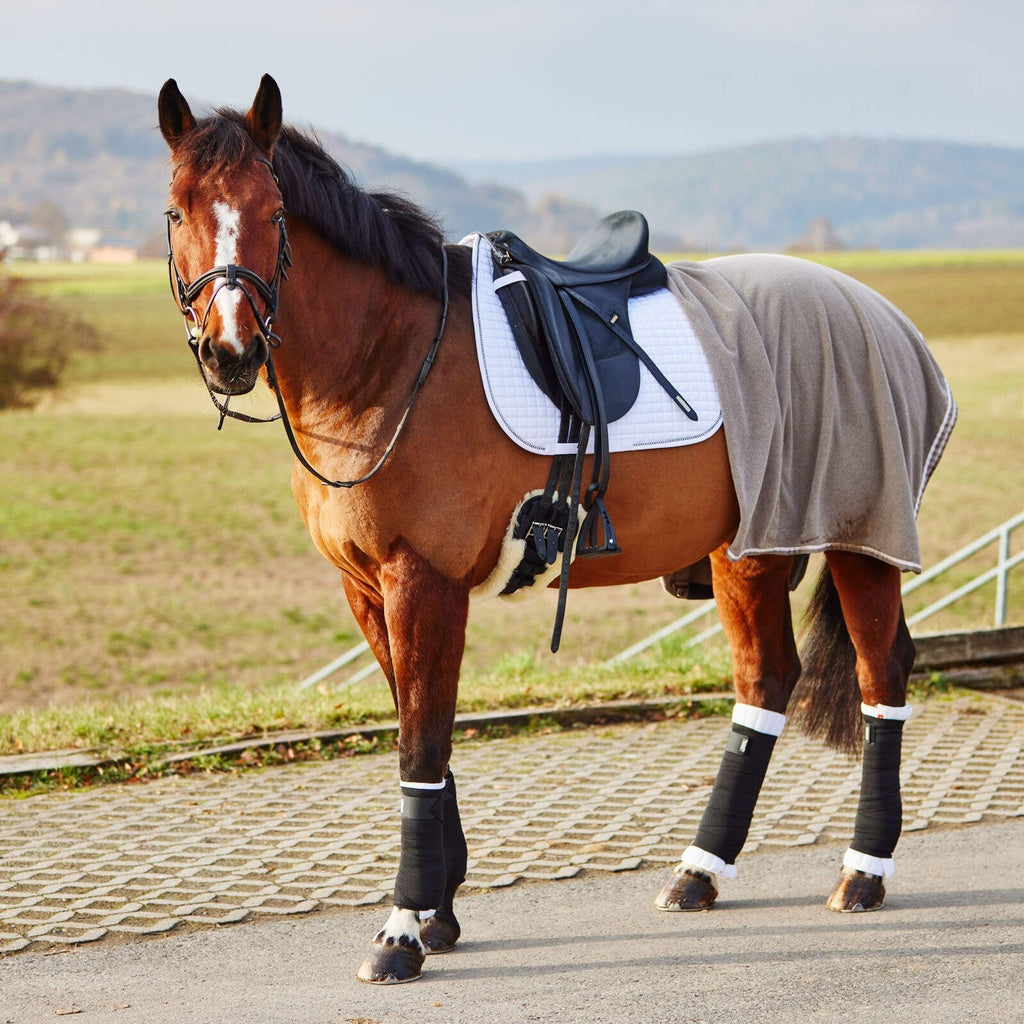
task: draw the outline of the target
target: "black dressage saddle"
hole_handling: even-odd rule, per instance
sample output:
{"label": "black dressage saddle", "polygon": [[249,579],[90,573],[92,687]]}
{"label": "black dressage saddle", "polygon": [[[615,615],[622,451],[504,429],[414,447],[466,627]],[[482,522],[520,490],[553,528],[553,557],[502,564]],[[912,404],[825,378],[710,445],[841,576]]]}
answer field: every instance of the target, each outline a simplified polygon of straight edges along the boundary
{"label": "black dressage saddle", "polygon": [[[560,261],[543,256],[507,230],[488,234],[495,261],[494,287],[502,302],[519,349],[534,381],[561,411],[560,440],[577,444],[577,455],[556,457],[545,493],[524,504],[517,521],[515,537],[527,540],[527,554],[503,593],[532,584],[535,575],[554,562],[558,551],[563,551],[561,590],[552,649],[557,649],[568,577],[569,551],[583,557],[618,553],[612,522],[602,500],[608,484],[610,470],[608,425],[627,413],[639,395],[641,361],[689,418],[697,420],[697,414],[634,339],[628,318],[628,300],[666,286],[666,267],[649,252],[649,227],[642,213],[624,210],[604,218]],[[591,480],[581,499],[583,462],[592,437],[594,458]],[[577,510],[581,503],[586,515],[577,531]]]}
{"label": "black dressage saddle", "polygon": [[[495,288],[509,317],[518,346],[533,379],[557,406],[566,398],[579,419],[597,428],[621,417],[634,405],[639,389],[641,360],[657,373],[657,369],[634,340],[628,319],[628,299],[666,286],[666,267],[649,252],[649,231],[646,219],[637,211],[622,211],[602,219],[561,262],[541,255],[510,231],[498,231],[489,235],[496,261]],[[672,395],[676,391],[664,380]]]}

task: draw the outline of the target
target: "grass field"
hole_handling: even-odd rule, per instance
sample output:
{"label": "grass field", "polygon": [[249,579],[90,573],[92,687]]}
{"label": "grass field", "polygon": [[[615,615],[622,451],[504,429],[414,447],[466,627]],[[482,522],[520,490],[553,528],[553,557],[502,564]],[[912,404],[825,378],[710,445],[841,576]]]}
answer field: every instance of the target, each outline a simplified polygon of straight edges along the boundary
{"label": "grass field", "polygon": [[[35,410],[0,413],[0,753],[60,746],[149,742],[300,725],[321,726],[390,715],[390,698],[379,676],[337,692],[334,681],[296,697],[294,684],[360,639],[343,599],[337,573],[316,554],[294,507],[288,484],[291,454],[278,427],[229,424],[221,432],[194,369],[168,289],[163,263],[124,268],[52,266],[17,268],[97,327],[103,348],[74,360],[65,390]],[[930,564],[1024,508],[1020,452],[1024,416],[1024,253],[850,253],[829,261],[867,282],[905,309],[924,331],[954,387],[961,411],[959,425],[925,499],[920,522],[926,564]],[[555,659],[546,652],[555,595],[543,594],[528,605],[484,604],[472,611],[461,699],[463,709],[720,688],[729,670],[721,641],[693,653],[671,642],[624,670],[604,671],[594,664],[689,610],[653,583],[619,590],[571,594],[563,650]],[[936,620],[929,628],[989,625],[991,589]],[[1024,621],[1024,588],[1016,583],[1011,596],[1014,621]]]}

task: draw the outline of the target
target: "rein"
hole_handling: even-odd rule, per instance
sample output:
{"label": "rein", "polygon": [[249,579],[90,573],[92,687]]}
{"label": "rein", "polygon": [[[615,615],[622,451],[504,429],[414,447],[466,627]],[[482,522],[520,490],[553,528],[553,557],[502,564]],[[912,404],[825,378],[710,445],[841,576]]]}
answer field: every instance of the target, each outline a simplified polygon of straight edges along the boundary
{"label": "rein", "polygon": [[[301,451],[286,409],[273,360],[273,350],[280,347],[282,339],[272,330],[278,308],[280,283],[288,278],[287,269],[293,263],[283,215],[277,222],[279,227],[278,259],[274,275],[269,282],[247,267],[230,264],[213,267],[190,284],[185,282],[175,263],[171,233],[172,220],[167,215],[168,271],[171,290],[185,321],[186,340],[192,352],[211,400],[220,415],[218,430],[222,428],[226,416],[249,424],[281,421],[295,457],[307,471],[325,486],[336,488],[351,488],[369,480],[381,469],[394,450],[408,419],[414,402],[432,366],[445,330],[449,306],[448,261],[446,249],[442,243],[442,306],[439,326],[412,389],[408,403],[389,443],[377,463],[364,476],[348,481],[328,478],[315,468]],[[211,387],[200,357],[199,346],[217,295],[222,288],[240,288],[250,307],[268,347],[266,363],[268,383],[276,397],[279,413],[270,417],[254,417],[229,409],[230,395],[222,401]],[[201,319],[192,305],[205,286],[219,280]],[[252,286],[263,301],[266,312],[262,315],[248,286]],[[278,182],[277,176],[270,161],[260,158]]]}

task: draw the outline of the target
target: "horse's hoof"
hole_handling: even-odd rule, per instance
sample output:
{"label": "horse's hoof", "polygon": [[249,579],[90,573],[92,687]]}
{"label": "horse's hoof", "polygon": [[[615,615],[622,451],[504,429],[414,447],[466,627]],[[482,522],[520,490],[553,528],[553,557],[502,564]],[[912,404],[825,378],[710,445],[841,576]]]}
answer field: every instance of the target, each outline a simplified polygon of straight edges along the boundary
{"label": "horse's hoof", "polygon": [[438,954],[450,952],[454,949],[461,934],[461,929],[455,917],[443,917],[438,912],[421,925],[420,938],[427,954]]}
{"label": "horse's hoof", "polygon": [[404,945],[379,945],[375,944],[357,972],[357,979],[372,984],[396,984],[414,981],[420,978],[425,957],[424,952],[416,946]]}
{"label": "horse's hoof", "polygon": [[866,912],[880,909],[884,903],[885,891],[883,877],[848,868],[843,868],[838,882],[827,903],[828,909],[843,913]]}
{"label": "horse's hoof", "polygon": [[718,891],[713,876],[697,869],[686,868],[674,875],[661,891],[655,902],[655,906],[661,910],[673,912],[692,912],[710,909],[717,897]]}

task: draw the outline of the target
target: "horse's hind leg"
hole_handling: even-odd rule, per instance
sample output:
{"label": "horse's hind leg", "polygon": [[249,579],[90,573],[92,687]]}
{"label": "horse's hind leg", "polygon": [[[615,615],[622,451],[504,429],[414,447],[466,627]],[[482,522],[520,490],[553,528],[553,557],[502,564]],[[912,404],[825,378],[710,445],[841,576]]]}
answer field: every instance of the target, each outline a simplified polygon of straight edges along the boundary
{"label": "horse's hind leg", "polygon": [[907,682],[916,652],[903,616],[899,569],[870,557],[850,552],[828,551],[827,560],[838,595],[845,624],[856,655],[856,676],[861,695],[864,726],[862,782],[853,839],[844,857],[841,876],[826,906],[841,913],[880,909],[885,897],[884,879],[893,875],[893,853],[901,832],[902,810],[899,778],[903,724],[912,710],[906,703]]}
{"label": "horse's hind leg", "polygon": [[734,862],[743,847],[772,752],[785,722],[785,710],[800,671],[793,631],[788,591],[793,559],[783,556],[768,556],[729,562],[722,548],[712,555],[713,587],[721,621],[731,645],[736,698],[730,735],[716,780],[693,844],[684,853],[679,866],[654,903],[660,909],[679,912],[708,909],[717,897],[717,875],[735,876]]}

